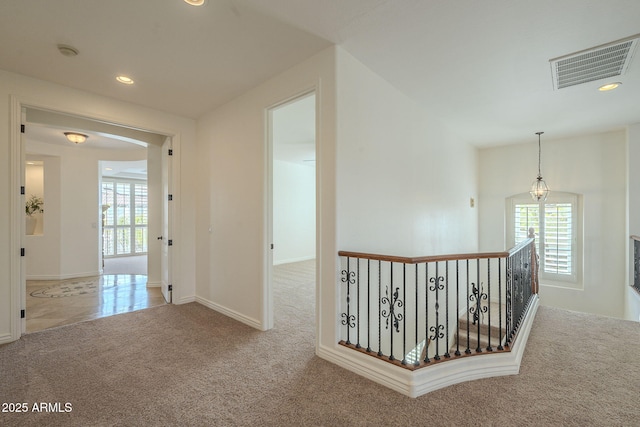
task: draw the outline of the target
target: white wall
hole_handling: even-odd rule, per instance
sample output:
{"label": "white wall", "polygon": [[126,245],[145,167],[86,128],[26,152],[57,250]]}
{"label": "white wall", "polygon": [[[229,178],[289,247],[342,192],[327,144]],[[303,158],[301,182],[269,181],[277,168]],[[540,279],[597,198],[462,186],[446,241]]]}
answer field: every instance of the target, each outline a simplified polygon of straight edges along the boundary
{"label": "white wall", "polygon": [[[628,127],[627,134],[627,159],[626,157],[627,181],[628,186],[627,191],[628,214],[627,219],[627,237],[631,235],[640,236],[640,124],[636,124]],[[625,319],[629,320],[640,321],[640,296],[637,291],[628,286],[626,289]],[[634,280],[633,271],[633,250],[632,241],[627,238],[628,250],[628,266],[627,285],[632,285]]]}
{"label": "white wall", "polygon": [[338,245],[341,250],[403,256],[422,256],[472,252],[477,251],[477,209],[470,207],[470,198],[475,198],[477,193],[477,157],[475,148],[457,141],[453,135],[418,105],[344,51],[339,51],[338,61]]}
{"label": "white wall", "polygon": [[[25,258],[27,279],[51,277],[60,277],[61,258],[60,219],[61,208],[60,185],[61,172],[60,167],[60,157],[51,155],[31,154],[28,159],[43,161],[43,190],[41,194],[43,198],[45,213],[38,215],[38,225],[33,236],[26,236],[25,246],[26,252]],[[26,198],[31,194],[31,186],[29,182],[29,167],[25,172],[26,178]]]}
{"label": "white wall", "polygon": [[[22,322],[19,319],[21,262],[19,255],[20,242],[15,242],[19,234],[13,221],[25,210],[18,192],[20,183],[16,181],[20,174],[14,169],[17,163],[12,146],[12,136],[19,132],[19,127],[9,129],[12,122],[18,123],[20,115],[19,106],[23,105],[98,119],[107,122],[155,132],[172,136],[174,141],[174,160],[176,164],[173,180],[175,187],[175,230],[173,275],[174,281],[174,301],[179,303],[193,301],[195,297],[195,190],[195,172],[192,166],[195,162],[195,121],[143,107],[45,82],[0,70],[0,98],[5,99],[0,104],[0,152],[8,154],[0,156],[0,200],[6,201],[0,204],[0,343],[18,339]],[[114,85],[114,91],[123,90],[115,83],[104,83]]]}
{"label": "white wall", "polygon": [[[547,134],[542,137],[542,175],[552,191],[566,191],[583,195],[583,282],[578,290],[548,286],[541,280],[540,296],[542,304],[578,311],[594,313],[617,317],[623,316],[626,269],[626,247],[629,238],[625,234],[626,203],[625,160],[625,131],[619,131],[559,140],[553,140]],[[480,230],[480,251],[505,250],[505,199],[510,196],[528,191],[537,174],[538,153],[537,138],[532,133],[532,143],[484,149],[480,151],[480,194],[479,198]]]}
{"label": "white wall", "polygon": [[[57,176],[55,170],[48,173],[45,180],[46,226],[45,233],[41,236],[27,237],[26,275],[28,280],[51,280],[96,275],[100,273],[100,248],[99,223],[101,218],[99,192],[99,160],[146,160],[146,149],[118,151],[97,149],[85,145],[71,146],[64,146],[28,140],[25,150],[31,155],[45,155],[58,161]],[[57,256],[49,256],[52,251],[58,251]],[[49,161],[45,159],[45,169]]]}
{"label": "white wall", "polygon": [[338,280],[337,250],[379,251],[400,255],[423,255],[477,251],[477,212],[469,204],[469,198],[477,195],[477,154],[473,147],[460,143],[421,108],[340,48],[332,47],[206,115],[198,120],[198,185],[197,229],[210,232],[199,234],[197,242],[197,301],[258,328],[270,327],[264,285],[268,272],[266,208],[266,118],[269,107],[316,87],[318,128],[317,155],[318,282],[317,289],[318,355],[338,362],[345,348],[338,346],[338,325],[337,286]]}
{"label": "white wall", "polygon": [[[268,225],[266,221],[268,156],[266,151],[267,111],[271,107],[315,88],[318,133],[316,142],[317,158],[317,186],[323,190],[317,193],[317,210],[318,226],[322,234],[317,243],[317,258],[323,267],[317,272],[319,279],[318,287],[327,289],[330,296],[335,283],[335,210],[334,206],[335,124],[334,48],[330,48],[275,77],[229,103],[198,119],[198,211],[197,228],[203,232],[199,234],[197,244],[197,301],[260,329],[270,328],[272,316],[269,312],[269,295],[266,289],[272,259],[267,251]],[[329,327],[334,328],[335,318],[332,312],[327,314]]]}
{"label": "white wall", "polygon": [[315,221],[316,208],[315,197],[315,167],[283,161],[274,160],[273,175],[273,232],[274,242],[273,261],[274,265],[311,259],[315,258],[315,236],[316,232]]}

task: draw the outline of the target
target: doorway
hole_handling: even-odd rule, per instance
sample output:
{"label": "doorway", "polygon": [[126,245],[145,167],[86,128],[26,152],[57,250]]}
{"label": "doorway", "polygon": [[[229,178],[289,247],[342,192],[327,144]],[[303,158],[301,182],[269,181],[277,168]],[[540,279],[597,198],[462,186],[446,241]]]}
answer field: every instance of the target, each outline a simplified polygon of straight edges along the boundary
{"label": "doorway", "polygon": [[[291,283],[309,288],[306,292],[315,296],[316,240],[317,231],[316,222],[316,100],[315,92],[310,92],[270,108],[268,117],[270,165],[269,188],[270,218],[268,227],[270,236],[271,248],[268,269],[270,316],[271,326],[276,322],[279,297]],[[314,318],[313,310],[309,310],[309,317]],[[274,306],[274,294],[277,298]]]}
{"label": "doorway", "polygon": [[[166,136],[85,118],[24,106],[23,122],[26,126],[20,144],[21,158],[37,156],[44,158],[43,176],[49,175],[41,190],[46,205],[37,235],[22,237],[26,249],[21,276],[22,311],[26,308],[22,329],[23,333],[139,309],[164,303],[160,288],[162,257],[161,242],[156,243],[155,236],[162,233],[164,221],[170,225],[170,209],[163,210],[162,188],[170,186],[162,182],[163,176],[170,177],[170,173],[164,173],[161,157],[162,144],[171,139]],[[131,201],[136,205],[135,197],[144,196],[149,202],[144,213],[149,219],[140,222],[137,210],[140,206],[134,206],[129,214],[131,225],[128,229],[132,245],[158,245],[157,250],[147,250],[149,261],[144,267],[145,274],[128,273],[103,275],[103,218],[101,191],[103,176],[111,175],[101,169],[115,165],[118,161],[144,158],[144,173],[149,175],[154,190],[143,195],[130,170],[128,180],[134,190]],[[89,136],[83,144],[74,144],[65,139],[63,131],[69,129]],[[28,196],[29,184],[26,180],[26,164],[22,162],[22,179],[25,184],[25,201]],[[53,256],[41,256],[44,247],[50,247],[45,253]],[[48,316],[40,309],[47,304]],[[136,234],[144,235],[145,239],[136,239]],[[120,231],[114,222],[113,232]]]}

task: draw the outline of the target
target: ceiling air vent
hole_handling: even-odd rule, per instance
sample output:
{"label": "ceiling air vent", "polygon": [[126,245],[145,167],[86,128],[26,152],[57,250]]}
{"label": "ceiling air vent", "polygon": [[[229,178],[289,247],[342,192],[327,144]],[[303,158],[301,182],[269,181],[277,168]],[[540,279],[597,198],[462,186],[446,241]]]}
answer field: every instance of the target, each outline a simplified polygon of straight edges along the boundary
{"label": "ceiling air vent", "polygon": [[623,75],[627,70],[640,35],[632,37],[550,60],[552,71],[554,89],[560,89],[589,82]]}

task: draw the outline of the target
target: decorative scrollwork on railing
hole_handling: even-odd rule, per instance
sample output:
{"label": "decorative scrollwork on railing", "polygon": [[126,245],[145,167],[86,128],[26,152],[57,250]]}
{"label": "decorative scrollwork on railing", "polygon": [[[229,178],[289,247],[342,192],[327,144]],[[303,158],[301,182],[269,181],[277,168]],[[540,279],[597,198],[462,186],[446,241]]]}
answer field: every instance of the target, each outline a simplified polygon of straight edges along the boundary
{"label": "decorative scrollwork on railing", "polygon": [[634,278],[633,287],[640,293],[640,240],[636,240],[634,237]]}
{"label": "decorative scrollwork on railing", "polygon": [[341,275],[343,276],[341,280],[343,282],[341,283],[355,284],[355,272],[352,271],[342,270]]}
{"label": "decorative scrollwork on railing", "polygon": [[400,313],[397,313],[396,310],[403,307],[404,304],[402,300],[399,299],[399,289],[397,286],[390,299],[389,294],[389,289],[390,288],[386,287],[385,296],[381,298],[381,303],[384,305],[389,305],[389,309],[384,309],[380,312],[382,317],[386,318],[386,329],[389,329],[389,323],[391,319],[393,322],[393,326],[398,333],[399,331],[399,322],[403,320],[404,316]]}
{"label": "decorative scrollwork on railing", "polygon": [[[445,334],[443,332],[445,328],[444,324],[440,323],[440,315],[439,292],[445,289],[443,276],[430,277],[429,282],[433,284],[429,288],[430,291],[435,292],[435,302],[434,306],[435,310],[435,325],[430,327],[429,330],[431,332],[430,339],[431,341],[435,341],[436,347],[436,353],[434,357],[435,360],[440,360],[440,339],[444,338]],[[437,275],[437,268],[436,273]]]}
{"label": "decorative scrollwork on railing", "polygon": [[476,325],[477,322],[481,322],[485,314],[488,310],[488,305],[482,305],[482,301],[488,301],[488,295],[484,291],[483,283],[480,283],[479,287],[474,283],[472,283],[472,292],[468,299],[473,303],[469,308],[469,313],[473,315],[473,325]]}
{"label": "decorative scrollwork on railing", "polygon": [[347,326],[347,342],[350,342],[349,337],[349,328],[356,328],[356,316],[350,313],[350,285],[355,284],[355,272],[347,270],[341,270],[342,279],[341,277],[341,282],[346,284],[347,288],[346,303],[346,312],[341,313],[341,324]]}
{"label": "decorative scrollwork on railing", "polygon": [[442,324],[437,324],[439,325],[431,326],[429,329],[432,334],[430,335],[429,339],[433,341],[439,339],[444,338],[444,325]]}
{"label": "decorative scrollwork on railing", "polygon": [[444,290],[444,283],[441,283],[445,280],[443,276],[440,276],[436,277],[431,277],[428,281],[434,284],[428,288],[431,290],[432,291],[440,290]]}
{"label": "decorative scrollwork on railing", "polygon": [[355,328],[355,321],[356,317],[354,315],[350,315],[346,313],[342,313],[341,316],[343,318],[341,322],[342,325],[346,325],[352,328]]}
{"label": "decorative scrollwork on railing", "polygon": [[[407,258],[350,252],[339,252],[341,257],[336,286],[338,291],[335,325],[340,336],[340,344],[365,354],[413,370],[449,360],[497,352],[511,351],[522,325],[531,326],[527,321],[530,304],[538,302],[533,297],[537,292],[537,264],[534,239],[529,239],[506,252],[414,258]],[[451,267],[456,268],[451,275]]]}

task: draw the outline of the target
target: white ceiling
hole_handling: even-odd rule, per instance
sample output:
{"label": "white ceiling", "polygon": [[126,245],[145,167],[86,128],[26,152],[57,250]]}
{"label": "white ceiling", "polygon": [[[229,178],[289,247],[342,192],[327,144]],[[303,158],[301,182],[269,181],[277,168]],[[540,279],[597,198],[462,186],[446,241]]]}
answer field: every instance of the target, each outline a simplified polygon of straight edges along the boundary
{"label": "white ceiling", "polygon": [[[43,125],[36,123],[29,123],[26,127],[25,136],[28,141],[40,142],[86,150],[99,149],[130,150],[136,150],[147,145],[141,142],[134,143],[129,139],[124,139],[116,135],[107,135],[82,129],[74,129],[62,127],[54,127],[50,125]],[[67,140],[64,132],[68,131],[80,132],[88,136],[87,140],[81,144],[75,144]]]}
{"label": "white ceiling", "polygon": [[[28,123],[25,129],[25,137],[27,141],[27,150],[26,161],[41,158],[36,154],[29,153],[29,142],[43,143],[66,147],[76,150],[118,150],[118,151],[146,149],[147,144],[141,141],[135,141],[130,138],[83,129],[64,127],[56,127],[49,124]],[[101,175],[122,178],[147,179],[147,160],[140,161],[101,161]],[[69,142],[64,134],[65,131],[77,131],[89,136],[83,144],[76,144]]]}
{"label": "white ceiling", "polygon": [[[624,83],[621,88],[607,94],[596,91],[599,81],[554,92],[548,60],[640,33],[640,1],[636,0],[308,0],[208,0],[206,7],[190,7],[181,0],[55,0],[1,0],[0,5],[0,68],[18,73],[193,118],[199,116],[336,42],[447,125],[462,139],[480,146],[536,141],[535,131],[542,130],[548,139],[615,129],[640,120],[640,60],[636,56],[627,74],[616,79]],[[62,56],[56,49],[58,42],[75,46],[81,54],[71,58]],[[137,84],[123,87],[113,79],[119,73],[129,74]]]}

